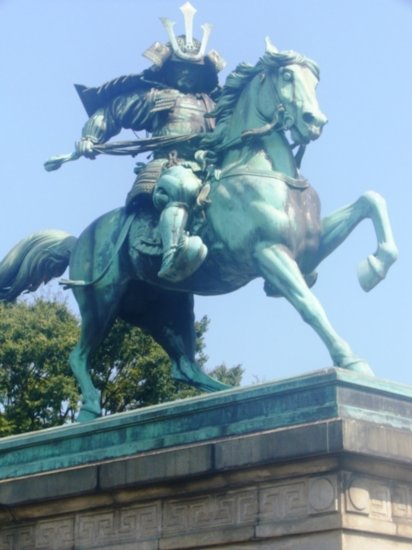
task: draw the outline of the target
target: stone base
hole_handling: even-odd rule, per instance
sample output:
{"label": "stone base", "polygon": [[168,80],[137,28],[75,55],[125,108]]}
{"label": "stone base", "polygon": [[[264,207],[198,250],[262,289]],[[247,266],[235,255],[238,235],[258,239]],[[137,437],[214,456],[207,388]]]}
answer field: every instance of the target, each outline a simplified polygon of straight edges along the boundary
{"label": "stone base", "polygon": [[[409,549],[412,545],[412,391],[407,388],[333,368],[289,380],[227,392],[113,416],[83,425],[48,430],[35,434],[5,438],[0,445],[0,550],[120,550],[213,549],[310,550]],[[134,441],[130,433],[143,435]]]}

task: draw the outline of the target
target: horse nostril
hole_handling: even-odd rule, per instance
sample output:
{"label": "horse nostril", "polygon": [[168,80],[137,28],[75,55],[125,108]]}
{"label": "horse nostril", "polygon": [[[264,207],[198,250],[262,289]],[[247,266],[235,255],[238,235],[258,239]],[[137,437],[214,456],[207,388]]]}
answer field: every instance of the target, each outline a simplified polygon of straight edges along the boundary
{"label": "horse nostril", "polygon": [[305,123],[310,124],[314,124],[316,120],[314,116],[310,113],[309,112],[305,112],[302,117]]}
{"label": "horse nostril", "polygon": [[326,116],[321,113],[320,112],[317,116],[309,112],[304,112],[302,116],[303,120],[306,124],[320,128],[322,128],[328,121],[326,117]]}

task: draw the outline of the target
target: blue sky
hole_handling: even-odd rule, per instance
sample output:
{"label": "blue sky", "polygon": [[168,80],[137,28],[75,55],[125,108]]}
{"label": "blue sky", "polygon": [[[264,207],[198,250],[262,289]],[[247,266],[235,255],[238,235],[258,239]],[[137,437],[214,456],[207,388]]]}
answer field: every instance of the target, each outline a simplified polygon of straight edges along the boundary
{"label": "blue sky", "polygon": [[[410,168],[411,146],[412,32],[412,2],[408,0],[254,0],[192,0],[198,11],[195,22],[195,36],[200,34],[200,24],[208,22],[215,24],[209,46],[221,52],[228,64],[222,78],[242,60],[255,63],[264,50],[264,39],[268,34],[279,49],[294,49],[316,60],[321,67],[321,82],[318,89],[319,104],[330,120],[319,140],[308,147],[301,170],[320,194],[324,215],[350,202],[370,188],[386,197],[401,256],[384,282],[367,295],[361,290],[356,277],[356,264],[375,250],[376,242],[370,222],[365,221],[336,252],[319,267],[319,280],[314,288],[335,327],[359,355],[367,359],[378,377],[408,384],[412,384],[412,187]],[[98,85],[117,76],[141,71],[150,64],[140,54],[156,40],[167,40],[159,16],[166,16],[176,21],[179,31],[184,32],[179,7],[184,0],[37,0],[0,0],[0,54],[2,138],[0,172],[3,199],[0,203],[1,257],[21,238],[38,229],[59,228],[77,235],[97,216],[122,204],[133,181],[133,159],[101,157],[94,161],[84,159],[65,165],[58,172],[46,173],[42,163],[52,155],[71,152],[87,117],[72,84]],[[212,319],[206,342],[210,368],[223,361],[230,366],[241,362],[245,369],[244,384],[283,378],[330,366],[331,361],[322,343],[285,300],[265,297],[262,281],[257,281],[228,296],[196,299],[196,317],[206,314]]]}

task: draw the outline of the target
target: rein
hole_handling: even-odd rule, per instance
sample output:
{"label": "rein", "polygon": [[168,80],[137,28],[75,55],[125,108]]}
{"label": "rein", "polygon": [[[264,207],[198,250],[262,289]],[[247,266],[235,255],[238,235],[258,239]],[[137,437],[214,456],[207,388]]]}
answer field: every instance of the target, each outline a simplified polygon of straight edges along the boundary
{"label": "rein", "polygon": [[[282,121],[281,126],[276,131],[285,131],[291,128],[295,123],[295,117],[291,117],[289,114],[289,119],[293,122],[291,126],[285,124],[283,120],[285,114],[288,114],[285,105],[281,102],[279,94],[277,89],[272,79],[270,79],[270,83],[275,97],[278,101],[278,105],[277,103],[274,116],[275,118],[278,112],[282,114]],[[291,148],[299,147],[298,151],[294,156],[297,168],[301,167],[302,160],[306,149],[306,145],[296,143],[291,145]],[[295,83],[293,83],[293,101],[296,105],[295,88]],[[272,129],[276,129],[274,125]],[[280,123],[278,117],[278,123]]]}
{"label": "rein", "polygon": [[[285,124],[284,116],[287,111],[284,104],[280,100],[279,94],[273,81],[270,78],[270,82],[274,97],[278,99],[272,121],[260,127],[245,130],[229,141],[215,147],[214,152],[219,153],[245,144],[247,140],[257,139],[269,135],[274,131],[281,132],[288,130],[291,126]],[[306,149],[306,145],[298,144],[291,144],[292,149],[299,147],[298,151],[294,156],[297,167],[300,168],[303,157]],[[289,119],[293,121],[292,127],[295,122],[294,118],[289,115]],[[262,81],[266,78],[266,74],[264,74]]]}
{"label": "rein", "polygon": [[252,170],[228,167],[228,168],[221,170],[216,170],[214,176],[217,182],[230,177],[249,176],[253,176],[275,180],[279,180],[286,184],[290,188],[298,190],[304,190],[310,187],[310,183],[304,178],[293,178],[281,172],[273,171],[270,172],[266,171]]}

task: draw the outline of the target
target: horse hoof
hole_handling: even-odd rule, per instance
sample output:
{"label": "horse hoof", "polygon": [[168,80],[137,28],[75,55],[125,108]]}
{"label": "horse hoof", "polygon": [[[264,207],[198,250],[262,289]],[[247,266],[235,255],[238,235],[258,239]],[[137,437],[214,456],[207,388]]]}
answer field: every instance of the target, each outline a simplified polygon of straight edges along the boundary
{"label": "horse hoof", "polygon": [[201,370],[199,366],[194,362],[181,358],[179,362],[180,363],[172,362],[172,378],[177,381],[186,383],[204,392],[212,392],[221,391],[229,389],[232,389],[232,387],[217,380],[211,377]]}
{"label": "horse hoof", "polygon": [[89,406],[82,406],[78,415],[77,420],[78,423],[82,423],[94,420],[100,417],[101,415],[101,410],[99,405],[91,405]]}
{"label": "horse hoof", "polygon": [[381,261],[374,256],[370,254],[366,259],[359,263],[357,273],[359,282],[362,288],[366,293],[373,289],[376,285],[382,281],[385,276],[384,269]]}
{"label": "horse hoof", "polygon": [[360,359],[341,366],[341,367],[366,376],[374,376],[374,375],[373,371],[369,365],[365,360]]}
{"label": "horse hoof", "polygon": [[396,245],[388,244],[380,244],[375,255],[370,255],[358,265],[358,278],[362,288],[367,292],[371,290],[375,286],[384,279],[390,267],[398,259],[398,251]]}

